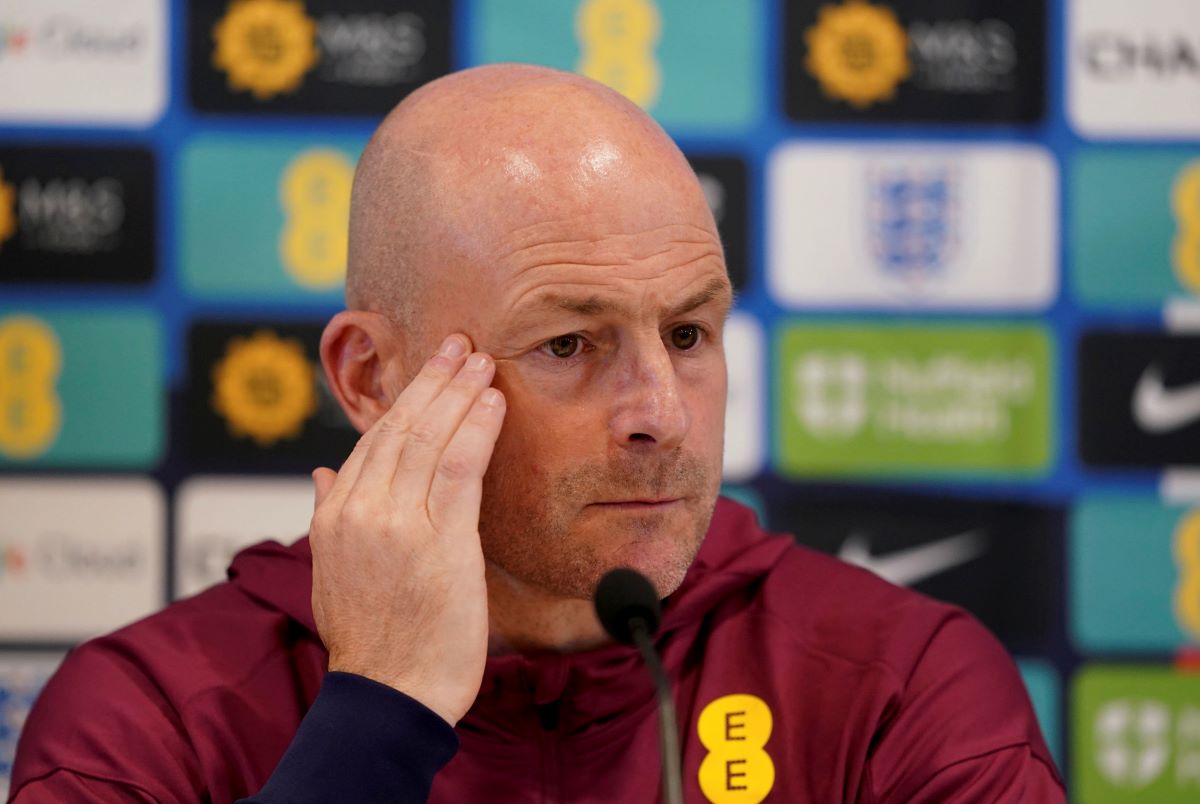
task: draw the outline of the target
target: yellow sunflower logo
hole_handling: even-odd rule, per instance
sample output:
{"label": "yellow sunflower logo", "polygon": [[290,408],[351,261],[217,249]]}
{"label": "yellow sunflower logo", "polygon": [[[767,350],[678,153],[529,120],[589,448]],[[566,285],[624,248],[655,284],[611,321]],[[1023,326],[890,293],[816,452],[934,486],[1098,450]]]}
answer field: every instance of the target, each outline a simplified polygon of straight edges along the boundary
{"label": "yellow sunflower logo", "polygon": [[4,181],[3,171],[0,167],[0,244],[2,244],[16,233],[17,229],[16,204],[16,191],[14,186]]}
{"label": "yellow sunflower logo", "polygon": [[865,0],[848,0],[838,7],[829,5],[821,7],[817,23],[804,34],[808,47],[807,69],[818,80],[824,93],[831,98],[845,101],[858,108],[864,108],[876,102],[891,99],[899,83],[910,75],[907,34],[891,9],[871,4]]}
{"label": "yellow sunflower logo", "polygon": [[224,418],[233,436],[253,438],[260,446],[269,447],[281,439],[298,437],[306,420],[318,409],[314,370],[299,341],[280,339],[273,331],[261,330],[246,338],[234,338],[228,346],[225,355],[212,371],[214,389],[212,407]]}
{"label": "yellow sunflower logo", "polygon": [[316,42],[316,24],[306,13],[301,0],[233,0],[223,18],[212,28],[216,47],[213,58],[214,66],[226,72],[230,89],[237,91],[248,90],[259,100],[267,100],[281,93],[295,91],[319,57]]}

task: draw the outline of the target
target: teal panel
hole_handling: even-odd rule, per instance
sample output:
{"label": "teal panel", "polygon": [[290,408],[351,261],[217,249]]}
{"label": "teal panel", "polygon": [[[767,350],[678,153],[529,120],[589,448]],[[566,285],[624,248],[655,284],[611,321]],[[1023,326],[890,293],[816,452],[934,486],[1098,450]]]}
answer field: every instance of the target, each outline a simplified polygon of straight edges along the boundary
{"label": "teal panel", "polygon": [[768,518],[764,501],[757,491],[750,486],[738,485],[722,485],[720,491],[721,495],[735,501],[752,509],[755,513],[760,526],[766,527]]}
{"label": "teal panel", "polygon": [[[1070,627],[1077,646],[1084,651],[1172,652],[1183,644],[1200,640],[1200,631],[1188,633],[1185,620],[1175,611],[1175,597],[1183,581],[1173,556],[1174,541],[1185,518],[1186,509],[1165,506],[1151,498],[1113,498],[1085,497],[1072,514],[1069,542]],[[1200,606],[1200,597],[1193,605]]]}
{"label": "teal panel", "polygon": [[1099,307],[1157,307],[1170,298],[1200,295],[1200,150],[1141,151],[1094,149],[1076,155],[1070,173],[1068,196],[1070,200],[1069,233],[1072,284],[1079,299],[1087,305]]}
{"label": "teal panel", "polygon": [[0,463],[0,467],[78,466],[83,467],[152,468],[162,455],[165,431],[164,356],[159,323],[155,315],[145,310],[105,311],[48,310],[0,308]]}
{"label": "teal panel", "polygon": [[665,128],[741,129],[758,121],[764,104],[764,4],[759,0],[732,3],[721,0],[502,0],[478,0],[465,18],[471,26],[471,64],[520,61],[586,73],[617,87],[649,111]]}
{"label": "teal panel", "polygon": [[1062,737],[1060,712],[1061,682],[1058,674],[1052,665],[1044,660],[1028,659],[1017,660],[1018,668],[1031,699],[1042,733],[1060,769],[1062,768]]}
{"label": "teal panel", "polygon": [[319,139],[203,136],[190,141],[182,153],[180,175],[181,187],[179,257],[184,284],[191,295],[204,299],[243,299],[261,302],[296,301],[341,302],[343,291],[350,187],[355,164],[365,141],[358,138]]}

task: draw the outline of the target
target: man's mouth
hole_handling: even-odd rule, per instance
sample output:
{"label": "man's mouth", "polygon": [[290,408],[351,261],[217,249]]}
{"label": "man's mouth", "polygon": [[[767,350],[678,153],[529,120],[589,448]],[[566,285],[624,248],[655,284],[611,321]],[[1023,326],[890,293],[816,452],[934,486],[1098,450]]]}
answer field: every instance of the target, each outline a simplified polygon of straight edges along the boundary
{"label": "man's mouth", "polygon": [[683,497],[647,497],[643,498],[632,498],[597,502],[592,505],[610,510],[649,510],[664,509],[682,501]]}

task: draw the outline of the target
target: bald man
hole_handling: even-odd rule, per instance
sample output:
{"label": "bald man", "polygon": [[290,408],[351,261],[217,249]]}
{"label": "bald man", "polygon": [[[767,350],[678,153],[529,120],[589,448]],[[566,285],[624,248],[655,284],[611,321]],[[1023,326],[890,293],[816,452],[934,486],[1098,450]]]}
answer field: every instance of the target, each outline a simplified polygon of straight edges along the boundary
{"label": "bald man", "polygon": [[308,538],[292,546],[259,545],[234,559],[230,581],[72,653],[37,703],[23,736],[12,783],[16,801],[216,801],[652,802],[660,792],[654,691],[634,649],[608,643],[589,601],[599,578],[623,565],[645,573],[666,603],[658,641],[680,715],[684,798],[698,802],[1062,802],[1063,790],[1011,660],[970,617],[760,530],[749,511],[718,497],[726,384],[722,331],[732,301],[719,237],[697,181],[677,148],[643,112],[604,86],[540,67],[493,66],[447,76],[412,94],[385,120],[363,153],[353,188],[346,309],[327,325],[320,351],[330,387],[363,438],[339,470],[314,471],[316,508]]}

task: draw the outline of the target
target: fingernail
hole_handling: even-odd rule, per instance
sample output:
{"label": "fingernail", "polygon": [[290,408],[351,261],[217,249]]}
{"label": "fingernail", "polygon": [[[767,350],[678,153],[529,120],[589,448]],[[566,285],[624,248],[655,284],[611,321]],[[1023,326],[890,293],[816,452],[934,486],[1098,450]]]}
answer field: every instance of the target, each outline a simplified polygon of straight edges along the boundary
{"label": "fingernail", "polygon": [[467,366],[470,370],[477,371],[481,371],[485,369],[489,362],[489,358],[485,355],[480,353],[476,353],[469,358],[467,362]]}
{"label": "fingernail", "polygon": [[493,388],[489,388],[484,390],[481,396],[483,404],[488,407],[495,408],[500,407],[503,402],[503,396],[499,391]]}
{"label": "fingernail", "polygon": [[446,357],[454,358],[462,356],[465,352],[466,348],[461,338],[454,336],[450,336],[444,341],[439,350],[439,354]]}

